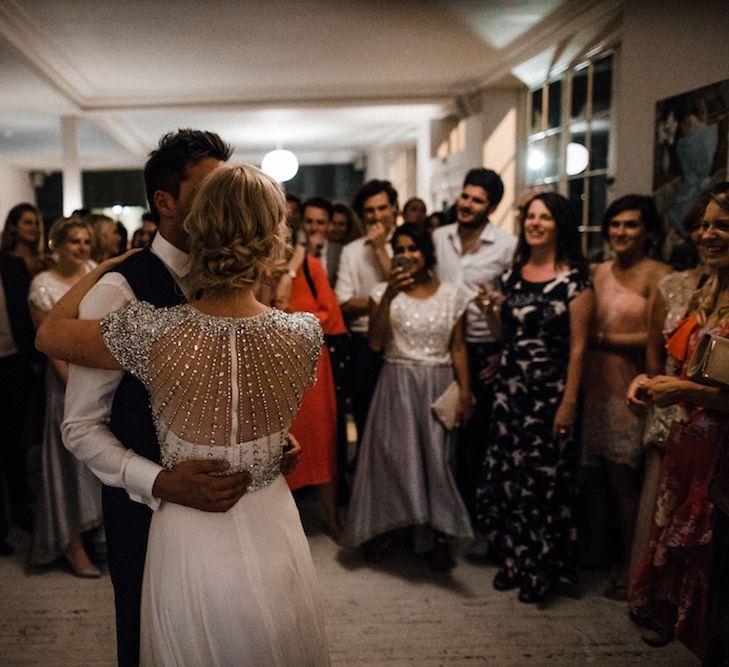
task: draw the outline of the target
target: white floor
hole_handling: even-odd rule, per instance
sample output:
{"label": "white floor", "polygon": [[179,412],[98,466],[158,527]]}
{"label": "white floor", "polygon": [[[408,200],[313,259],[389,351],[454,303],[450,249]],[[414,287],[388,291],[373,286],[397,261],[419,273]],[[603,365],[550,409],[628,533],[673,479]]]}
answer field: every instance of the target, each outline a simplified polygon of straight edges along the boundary
{"label": "white floor", "polygon": [[[376,568],[365,565],[357,554],[342,553],[330,539],[318,531],[314,508],[304,504],[303,511],[324,596],[332,661],[337,665],[698,665],[698,661],[677,641],[661,649],[651,649],[642,642],[621,604],[602,598],[607,575],[583,575],[580,592],[554,598],[544,609],[518,603],[514,592],[499,593],[490,588],[495,568],[461,562],[450,575],[432,575],[426,561],[400,550]],[[19,548],[17,555],[0,560],[0,666],[39,665],[47,666],[114,665],[113,601],[110,579],[90,580],[77,579],[59,567],[39,574],[26,574],[22,561],[27,539],[17,533],[13,538]]]}

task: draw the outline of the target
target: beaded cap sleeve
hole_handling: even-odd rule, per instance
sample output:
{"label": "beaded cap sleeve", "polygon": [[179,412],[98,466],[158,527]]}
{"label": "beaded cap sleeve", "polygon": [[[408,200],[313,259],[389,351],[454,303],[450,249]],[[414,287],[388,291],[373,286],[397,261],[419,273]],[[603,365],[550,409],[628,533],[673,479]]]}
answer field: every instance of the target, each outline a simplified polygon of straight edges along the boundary
{"label": "beaded cap sleeve", "polygon": [[149,392],[164,465],[171,468],[177,462],[194,458],[224,458],[231,462],[231,472],[247,468],[253,476],[253,488],[271,481],[276,474],[282,447],[305,390],[314,383],[316,365],[323,342],[321,329],[315,317],[307,313],[286,314],[273,309],[248,318],[223,318],[204,315],[187,304],[171,308],[157,308],[145,302],[134,301],[101,321],[101,330],[106,345],[122,367],[140,380]]}

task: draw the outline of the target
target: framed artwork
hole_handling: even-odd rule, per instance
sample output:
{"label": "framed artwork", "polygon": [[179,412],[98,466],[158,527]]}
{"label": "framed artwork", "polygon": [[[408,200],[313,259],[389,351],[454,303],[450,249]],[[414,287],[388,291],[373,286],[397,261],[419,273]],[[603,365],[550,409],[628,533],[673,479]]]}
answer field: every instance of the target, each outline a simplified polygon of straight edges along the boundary
{"label": "framed artwork", "polygon": [[699,196],[703,191],[719,182],[727,180],[727,169],[729,137],[729,79],[659,101],[656,105],[656,118],[653,187],[656,203],[666,225],[666,237],[664,245],[664,257],[670,260],[684,243],[689,233],[684,227],[684,219]]}

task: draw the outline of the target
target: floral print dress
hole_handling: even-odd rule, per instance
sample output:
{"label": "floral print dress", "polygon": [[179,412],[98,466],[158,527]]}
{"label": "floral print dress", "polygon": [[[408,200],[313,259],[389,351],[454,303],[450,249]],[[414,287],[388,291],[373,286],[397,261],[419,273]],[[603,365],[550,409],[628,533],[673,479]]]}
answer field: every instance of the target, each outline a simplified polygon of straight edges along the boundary
{"label": "floral print dress", "polygon": [[502,288],[505,298],[502,308],[504,350],[496,383],[490,443],[484,464],[482,486],[478,489],[476,522],[505,566],[517,576],[522,586],[538,591],[546,588],[559,578],[572,580],[574,572],[573,555],[576,539],[574,496],[578,449],[574,438],[553,439],[553,421],[565,390],[570,348],[570,327],[569,306],[572,299],[591,286],[588,269],[573,268],[558,275],[548,282],[534,283],[526,281],[513,269],[502,276]]}
{"label": "floral print dress", "polygon": [[[727,414],[684,403],[683,417],[674,419],[669,432],[659,483],[655,511],[648,544],[636,567],[631,588],[631,610],[635,615],[660,622],[662,627],[672,630],[677,638],[701,658],[705,655],[710,558],[712,533],[712,506],[708,491],[729,426]],[[729,325],[724,324],[708,330],[701,329],[694,316],[689,316],[677,328],[667,345],[670,355],[685,366],[703,334],[707,332],[725,338],[729,337]]]}

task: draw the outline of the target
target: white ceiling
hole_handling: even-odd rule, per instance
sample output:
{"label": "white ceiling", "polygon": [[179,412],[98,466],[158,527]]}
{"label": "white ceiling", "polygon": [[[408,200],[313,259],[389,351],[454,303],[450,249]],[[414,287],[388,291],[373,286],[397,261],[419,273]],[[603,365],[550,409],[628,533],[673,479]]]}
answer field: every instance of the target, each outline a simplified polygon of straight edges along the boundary
{"label": "white ceiling", "polygon": [[455,98],[491,85],[512,86],[539,79],[553,63],[599,38],[619,8],[621,0],[207,0],[0,0],[0,162],[41,170],[59,169],[62,164],[60,117],[77,116],[79,160],[83,168],[139,167],[162,134],[181,126],[216,130],[236,147],[236,159],[254,162],[277,144],[296,151],[303,163],[351,161],[379,144],[414,140],[419,124],[452,111]]}

